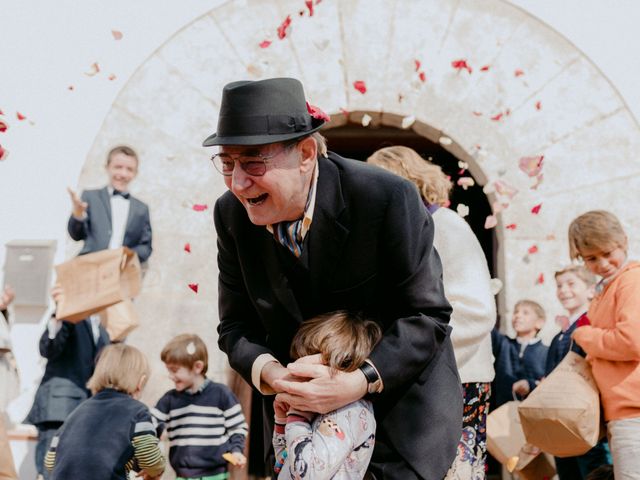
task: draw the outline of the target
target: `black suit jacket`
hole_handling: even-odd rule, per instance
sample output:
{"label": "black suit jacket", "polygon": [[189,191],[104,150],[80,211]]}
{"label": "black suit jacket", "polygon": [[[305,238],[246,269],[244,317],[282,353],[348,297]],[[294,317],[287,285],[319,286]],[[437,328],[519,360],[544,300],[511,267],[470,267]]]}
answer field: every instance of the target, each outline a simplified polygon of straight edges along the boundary
{"label": "black suit jacket", "polygon": [[[78,220],[71,215],[68,222],[68,232],[72,239],[77,241],[84,240],[85,242],[80,255],[101,250],[108,249],[112,232],[112,220],[110,198],[108,188],[105,187],[101,189],[84,191],[81,196],[82,200],[88,204],[87,217],[83,220]],[[152,251],[152,233],[148,206],[137,198],[129,196],[130,208],[123,241],[123,246],[129,247],[137,253],[141,262],[147,261]]]}
{"label": "black suit jacket", "polygon": [[[373,399],[378,426],[377,439],[395,449],[411,468],[413,472],[400,472],[390,466],[386,471],[383,451],[377,447],[373,459],[384,478],[443,479],[454,458],[462,426],[462,394],[449,333],[450,306],[444,295],[440,260],[432,245],[434,226],[413,184],[378,168],[331,154],[328,159],[319,158],[319,177],[313,221],[306,242],[311,284],[303,309],[313,315],[343,309],[362,312],[380,323],[385,335],[370,356],[385,384],[384,392]],[[231,365],[251,384],[251,368],[258,355],[270,352],[284,364],[290,361],[288,353],[292,337],[303,319],[299,302],[278,258],[279,245],[264,227],[251,224],[244,209],[231,192],[226,192],[216,203],[214,215],[218,238],[219,294],[219,346],[227,353]]]}
{"label": "black suit jacket", "polygon": [[34,403],[25,421],[36,425],[45,422],[62,422],[80,402],[88,397],[89,393],[85,386],[94,371],[96,356],[102,348],[110,343],[109,335],[101,325],[98,343],[94,342],[90,321],[87,319],[75,324],[65,321],[54,338],[50,340],[48,329],[44,331],[40,339],[39,347],[40,353],[47,361],[44,374],[35,396]]}

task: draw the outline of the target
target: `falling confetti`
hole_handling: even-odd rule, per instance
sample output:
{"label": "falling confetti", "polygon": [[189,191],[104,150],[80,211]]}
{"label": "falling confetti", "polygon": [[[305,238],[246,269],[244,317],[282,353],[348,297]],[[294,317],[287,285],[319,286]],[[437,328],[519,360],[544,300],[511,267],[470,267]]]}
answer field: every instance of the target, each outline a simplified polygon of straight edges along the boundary
{"label": "falling confetti", "polygon": [[26,116],[20,113],[21,112],[16,112],[16,116],[19,121],[22,121],[26,119]]}
{"label": "falling confetti", "polygon": [[420,71],[421,63],[419,60],[415,59],[414,62],[415,72],[419,72]]}
{"label": "falling confetti", "polygon": [[493,184],[495,189],[499,194],[507,197],[511,199],[518,193],[518,190],[514,187],[502,180],[496,180]]}
{"label": "falling confetti", "polygon": [[76,88],[72,85],[70,85],[67,87],[69,91],[72,91]]}
{"label": "falling confetti", "polygon": [[461,203],[457,205],[456,210],[459,215],[464,218],[464,217],[468,216],[469,212],[469,207],[466,205]]}
{"label": "falling confetti", "polygon": [[542,154],[537,156],[533,156],[521,157],[519,160],[519,168],[530,177],[535,177],[540,174],[541,170],[542,170],[544,157]]}
{"label": "falling confetti", "polygon": [[98,63],[96,62],[94,62],[91,66],[89,71],[84,73],[86,75],[91,77],[94,76],[100,72],[100,68]]}
{"label": "falling confetti", "polygon": [[328,122],[330,121],[330,118],[328,114],[318,107],[312,105],[307,102],[306,104],[308,112],[313,118],[319,119]]}
{"label": "falling confetti", "polygon": [[464,191],[465,190],[474,185],[475,185],[475,182],[473,178],[469,177],[460,177],[457,181],[457,185],[462,187]]}
{"label": "falling confetti", "polygon": [[109,81],[113,81],[117,78],[115,74],[114,75],[113,73],[109,75],[108,78]]}
{"label": "falling confetti", "polygon": [[311,0],[305,0],[305,4],[307,7],[309,11],[309,16],[312,17],[314,13],[314,8],[313,1]]}
{"label": "falling confetti", "polygon": [[472,68],[467,63],[465,59],[458,59],[460,60],[455,60],[451,62],[452,67],[457,70],[460,71],[464,69],[468,71],[469,74],[473,73],[472,72]]}
{"label": "falling confetti", "polygon": [[543,182],[544,176],[541,172],[536,178],[536,180],[534,184],[530,187],[532,190],[536,190],[541,183]]}
{"label": "falling confetti", "polygon": [[194,204],[192,207],[193,210],[199,212],[204,211],[208,209],[208,205],[204,204]]}
{"label": "falling confetti", "polygon": [[514,223],[510,224],[507,224],[505,228],[509,230],[515,230],[517,227],[518,226]]}
{"label": "falling confetti", "polygon": [[186,243],[184,246],[184,251],[188,253],[191,253],[191,248],[190,243]]}
{"label": "falling confetti", "polygon": [[514,72],[514,76],[517,77],[523,76],[524,75],[524,71],[520,69],[516,69]]}
{"label": "falling confetti", "polygon": [[497,217],[494,215],[488,215],[485,220],[484,227],[485,229],[489,229],[494,228],[497,224]]}
{"label": "falling confetti", "polygon": [[490,65],[485,65],[480,68],[480,71],[485,72],[489,70],[490,69]]}
{"label": "falling confetti", "polygon": [[353,83],[353,87],[362,94],[365,94],[367,90],[367,88],[365,82],[361,80],[358,80]]}
{"label": "falling confetti", "polygon": [[540,285],[544,284],[545,279],[544,278],[544,274],[542,273],[540,273],[536,279],[535,283],[536,285]]}
{"label": "falling confetti", "polygon": [[528,253],[530,254],[534,254],[538,252],[539,250],[537,246],[538,245],[533,245],[528,248]]}
{"label": "falling confetti", "polygon": [[363,127],[367,127],[371,122],[372,121],[372,117],[370,115],[366,114],[364,114],[362,118],[361,123]]}
{"label": "falling confetti", "polygon": [[122,39],[123,37],[123,33],[117,30],[111,30],[112,35],[115,40],[117,41]]}
{"label": "falling confetti", "polygon": [[262,40],[264,41],[260,42],[259,47],[263,49],[268,48],[271,44],[272,42],[268,40]]}
{"label": "falling confetti", "polygon": [[197,294],[198,292],[199,284],[195,283],[192,283],[188,284],[188,286],[191,290]]}
{"label": "falling confetti", "polygon": [[415,116],[407,116],[402,119],[401,126],[402,129],[406,129],[410,127],[414,124],[416,120]]}
{"label": "falling confetti", "polygon": [[0,161],[6,160],[9,154],[8,150],[4,149],[0,144]]}
{"label": "falling confetti", "polygon": [[482,112],[474,111],[472,111],[473,115],[477,116],[481,116],[483,115]]}
{"label": "falling confetti", "polygon": [[537,101],[535,104],[536,111],[537,110],[541,110],[542,106],[541,101]]}
{"label": "falling confetti", "polygon": [[542,204],[538,204],[531,208],[531,213],[535,215],[539,214],[539,213],[541,209]]}
{"label": "falling confetti", "polygon": [[503,116],[503,114],[502,112],[490,117],[490,120],[495,121],[500,121]]}
{"label": "falling confetti", "polygon": [[492,203],[492,209],[494,213],[499,213],[507,208],[508,208],[509,204],[502,202],[496,201]]}
{"label": "falling confetti", "polygon": [[290,27],[291,23],[291,16],[289,15],[288,14],[286,18],[277,29],[278,38],[280,39],[284,39],[287,35],[287,29]]}
{"label": "falling confetti", "polygon": [[9,127],[7,123],[1,120],[0,121],[0,133],[5,132],[8,128]]}
{"label": "falling confetti", "polygon": [[421,82],[426,82],[426,76],[425,72],[421,71],[418,76]]}

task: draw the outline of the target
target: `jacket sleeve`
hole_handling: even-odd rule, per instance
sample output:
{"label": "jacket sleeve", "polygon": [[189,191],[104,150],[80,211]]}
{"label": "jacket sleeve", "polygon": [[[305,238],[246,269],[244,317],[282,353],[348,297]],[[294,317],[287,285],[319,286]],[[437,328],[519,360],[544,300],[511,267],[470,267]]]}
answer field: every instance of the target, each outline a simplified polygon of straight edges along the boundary
{"label": "jacket sleeve", "polygon": [[60,355],[64,351],[71,336],[74,332],[75,324],[63,320],[62,326],[53,339],[49,338],[49,332],[46,328],[40,339],[39,345],[39,349],[41,356],[50,360],[54,359]]}
{"label": "jacket sleeve", "polygon": [[385,277],[386,297],[382,321],[383,337],[369,357],[379,372],[384,384],[383,395],[415,381],[439,351],[447,335],[451,307],[445,297],[442,278],[442,269],[439,256],[433,246],[434,230],[433,220],[426,210],[414,185],[408,182],[394,183],[394,190],[388,199],[379,231],[381,249],[380,253],[381,273]]}
{"label": "jacket sleeve", "polygon": [[[85,218],[81,220],[76,219],[73,215],[70,215],[68,222],[67,229],[70,236],[74,241],[84,240],[87,238],[90,227],[90,208],[88,208],[86,212]],[[88,203],[87,196],[86,192],[82,192],[81,196],[81,200]]]}
{"label": "jacket sleeve", "polygon": [[144,222],[142,226],[142,232],[141,237],[139,243],[131,248],[136,252],[141,263],[146,262],[150,256],[152,252],[152,231],[149,212],[148,206],[143,204],[145,211],[144,218]]}
{"label": "jacket sleeve", "polygon": [[622,273],[615,292],[615,309],[615,327],[610,329],[602,329],[591,325],[587,325],[577,328],[573,334],[573,338],[582,348],[590,356],[612,361],[640,361],[640,267]]}

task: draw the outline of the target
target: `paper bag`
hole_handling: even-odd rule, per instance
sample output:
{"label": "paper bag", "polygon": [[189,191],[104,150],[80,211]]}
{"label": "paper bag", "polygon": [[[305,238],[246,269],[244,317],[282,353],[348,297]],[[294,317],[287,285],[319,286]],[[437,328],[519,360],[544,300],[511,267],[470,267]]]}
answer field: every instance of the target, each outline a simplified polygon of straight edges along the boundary
{"label": "paper bag", "polygon": [[556,473],[553,458],[536,447],[527,443],[522,448],[518,456],[518,460],[514,468],[509,470],[515,472],[524,480],[548,480],[554,477]]}
{"label": "paper bag", "polygon": [[518,406],[520,402],[512,401],[501,406],[489,414],[486,421],[487,441],[487,449],[495,459],[506,466],[512,459],[518,456],[526,441],[520,422],[518,411]]}
{"label": "paper bag", "polygon": [[520,405],[518,409],[522,425],[527,441],[545,451],[559,457],[577,456],[585,453],[597,443],[600,431],[600,410],[599,393],[588,363],[580,355],[570,351],[561,362]]}
{"label": "paper bag", "polygon": [[100,312],[101,322],[107,331],[112,342],[119,342],[124,340],[131,331],[138,327],[140,323],[139,318],[132,301],[128,299],[115,304]]}
{"label": "paper bag", "polygon": [[136,253],[125,247],[116,249],[104,250],[80,256],[56,266],[57,282],[62,286],[63,294],[57,306],[56,318],[74,322],[78,322],[97,312],[126,299],[131,299],[139,293],[141,284],[140,263]]}

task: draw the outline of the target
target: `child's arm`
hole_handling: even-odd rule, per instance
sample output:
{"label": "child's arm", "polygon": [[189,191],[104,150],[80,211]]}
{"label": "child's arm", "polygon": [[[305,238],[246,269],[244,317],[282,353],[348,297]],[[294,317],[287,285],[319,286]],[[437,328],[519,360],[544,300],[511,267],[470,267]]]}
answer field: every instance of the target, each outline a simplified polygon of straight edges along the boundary
{"label": "child's arm", "polygon": [[608,329],[597,328],[591,325],[581,326],[574,331],[573,338],[584,350],[589,355],[595,357],[613,361],[635,361],[640,360],[640,269],[634,269],[623,273],[615,293],[616,299],[615,324],[614,328]]}
{"label": "child's arm", "polygon": [[274,450],[275,461],[274,470],[277,475],[283,466],[287,457],[286,442],[285,436],[286,414],[289,409],[288,405],[278,400],[277,395],[274,404],[275,420],[272,442]]}
{"label": "child's arm", "polygon": [[56,452],[59,439],[60,431],[58,431],[53,438],[50,444],[49,449],[46,454],[44,461],[44,465],[47,471],[51,472],[55,466],[56,456]]}
{"label": "child's arm", "polygon": [[162,474],[165,468],[165,460],[158,445],[158,440],[152,420],[151,414],[145,408],[136,418],[134,422],[133,432],[131,441],[134,451],[134,462],[138,469],[147,477],[156,477]]}
{"label": "child's arm", "polygon": [[248,433],[248,426],[245,420],[240,404],[234,394],[227,387],[226,391],[226,397],[223,414],[225,419],[225,429],[229,438],[228,443],[228,451],[233,454],[238,462],[237,466],[243,466],[247,459],[241,454],[244,450],[246,437]]}

